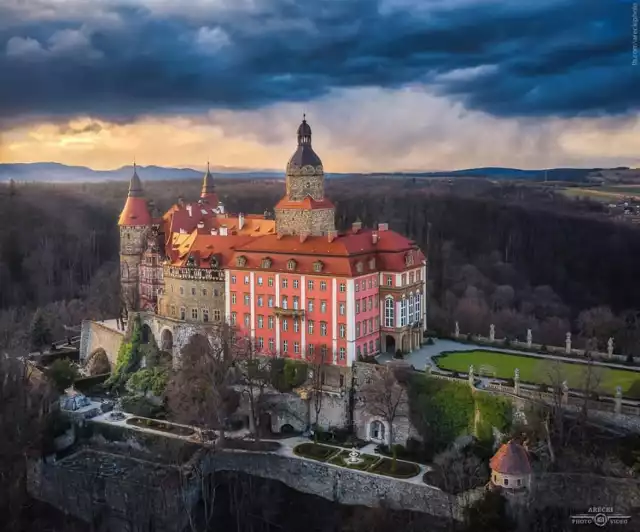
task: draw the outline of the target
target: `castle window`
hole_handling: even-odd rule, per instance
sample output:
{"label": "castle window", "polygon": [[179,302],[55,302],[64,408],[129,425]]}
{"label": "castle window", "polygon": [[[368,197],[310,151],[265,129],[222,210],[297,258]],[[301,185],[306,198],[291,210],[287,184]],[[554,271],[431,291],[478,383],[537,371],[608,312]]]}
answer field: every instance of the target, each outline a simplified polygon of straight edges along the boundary
{"label": "castle window", "polygon": [[231,278],[231,284],[236,284],[237,279],[235,275],[232,275]]}
{"label": "castle window", "polygon": [[288,288],[288,280],[285,276],[283,279],[282,277],[282,288]]}
{"label": "castle window", "polygon": [[220,294],[218,290],[219,289],[214,289],[213,292],[214,297],[218,297]]}
{"label": "castle window", "polygon": [[320,290],[322,291],[326,291],[327,287],[327,285],[326,281],[321,281],[320,284]]}
{"label": "castle window", "polygon": [[266,269],[270,268],[272,264],[272,261],[269,257],[262,259],[261,266],[262,268]]}
{"label": "castle window", "polygon": [[206,289],[202,289],[202,296],[205,296],[206,298],[207,294],[207,289],[205,288]]}
{"label": "castle window", "polygon": [[357,322],[356,325],[356,338],[359,338],[361,335],[361,327],[360,322]]}
{"label": "castle window", "polygon": [[231,292],[231,303],[236,305],[237,297],[235,292]]}
{"label": "castle window", "polygon": [[257,277],[257,282],[258,286],[263,286],[263,278],[260,276]]}
{"label": "castle window", "polygon": [[185,319],[186,321],[186,309],[185,307],[181,307],[180,310],[180,319],[184,321]]}
{"label": "castle window", "polygon": [[521,486],[521,479],[517,479],[516,482],[517,486]]}
{"label": "castle window", "polygon": [[394,327],[394,320],[395,316],[394,301],[391,297],[385,299],[385,327],[390,328]]}
{"label": "castle window", "polygon": [[258,328],[262,329],[264,326],[264,316],[260,315],[258,315],[257,324],[258,322]]}
{"label": "castle window", "polygon": [[180,295],[184,295],[184,287],[180,286],[179,290],[180,294]]}
{"label": "castle window", "polygon": [[310,320],[306,323],[308,323],[308,332],[309,334],[313,334],[314,330],[314,321],[312,320]]}
{"label": "castle window", "polygon": [[321,322],[320,327],[320,332],[321,336],[326,336],[327,334],[327,323],[325,322]]}
{"label": "castle window", "polygon": [[176,307],[175,305],[171,305],[171,316],[174,317],[176,316]]}
{"label": "castle window", "polygon": [[264,303],[263,299],[264,299],[262,295],[259,295],[257,298],[257,306],[259,307],[263,307],[263,303]]}
{"label": "castle window", "polygon": [[416,273],[416,281],[420,281],[421,279],[421,274],[420,270],[417,270]]}
{"label": "castle window", "polygon": [[368,286],[370,290],[373,286],[373,278],[370,278],[368,282]]}
{"label": "castle window", "polygon": [[339,314],[343,316],[344,316],[346,312],[345,313],[346,308],[345,303],[340,303],[339,306]]}
{"label": "castle window", "polygon": [[232,312],[231,315],[231,323],[232,325],[236,325],[237,321],[237,314],[236,312]]}
{"label": "castle window", "polygon": [[191,295],[194,296],[196,295],[196,289],[197,288],[193,287],[191,289]]}
{"label": "castle window", "polygon": [[245,305],[249,305],[250,303],[250,294],[244,294],[244,303]]}
{"label": "castle window", "polygon": [[268,306],[269,308],[273,308],[274,304],[274,300],[273,296],[268,296]]}
{"label": "castle window", "polygon": [[394,286],[393,285],[393,280],[392,276],[388,275],[386,277],[386,285],[390,287]]}
{"label": "castle window", "polygon": [[409,266],[413,265],[414,261],[413,253],[409,252],[405,255],[405,263],[408,267]]}
{"label": "castle window", "polygon": [[197,320],[198,318],[198,309],[194,308],[193,307],[191,314],[193,320]]}
{"label": "castle window", "polygon": [[299,308],[299,299],[297,296],[293,296],[293,308],[294,310],[298,310]]}
{"label": "castle window", "polygon": [[282,299],[282,309],[288,309],[288,300],[287,296],[283,296]]}
{"label": "castle window", "polygon": [[269,347],[269,351],[272,352],[273,352],[275,348],[275,344],[273,338],[269,338],[268,343]]}
{"label": "castle window", "polygon": [[340,356],[340,360],[344,360],[345,359],[346,351],[344,347],[341,347],[339,351]]}
{"label": "castle window", "polygon": [[294,279],[293,282],[293,287],[294,289],[298,289],[299,287],[299,283],[298,279]]}
{"label": "castle window", "polygon": [[285,340],[283,342],[283,352],[286,353],[288,352],[288,342],[289,341]]}
{"label": "castle window", "polygon": [[274,318],[273,316],[269,316],[268,319],[268,328],[272,330],[273,328],[274,330]]}
{"label": "castle window", "polygon": [[214,319],[216,322],[220,321],[221,317],[221,315],[220,310],[216,310],[218,309],[214,310]]}
{"label": "castle window", "polygon": [[244,314],[244,326],[248,328],[250,325],[250,314]]}
{"label": "castle window", "polygon": [[315,263],[314,261],[313,267],[315,272],[321,272],[323,268],[323,263],[320,261],[316,261]]}
{"label": "castle window", "polygon": [[313,312],[314,306],[314,299],[309,299],[308,304],[308,312]]}
{"label": "castle window", "polygon": [[293,326],[294,332],[298,333],[300,327],[299,320],[295,319],[293,321]]}
{"label": "castle window", "polygon": [[309,354],[312,358],[315,352],[315,348],[314,344],[309,344],[307,347],[308,354]]}
{"label": "castle window", "polygon": [[298,342],[294,342],[294,353],[297,354],[300,352],[300,346]]}
{"label": "castle window", "polygon": [[376,266],[375,258],[371,258],[369,261],[369,269],[371,270],[375,270]]}
{"label": "castle window", "polygon": [[314,281],[312,280],[308,280],[308,289],[309,291],[313,290],[314,286]]}
{"label": "castle window", "polygon": [[243,267],[247,264],[246,263],[247,260],[245,256],[241,255],[236,258],[236,265],[239,267]]}
{"label": "castle window", "polygon": [[203,322],[209,322],[209,313],[208,309],[203,309],[202,312],[202,316]]}
{"label": "castle window", "polygon": [[346,290],[346,284],[344,283],[340,283],[340,289],[339,287],[340,292],[344,293]]}
{"label": "castle window", "polygon": [[412,284],[414,283],[414,272],[411,272],[409,275],[409,283]]}
{"label": "castle window", "polygon": [[504,478],[504,485],[507,486],[508,486],[509,483],[508,478]]}
{"label": "castle window", "polygon": [[258,348],[261,350],[263,350],[264,346],[264,341],[262,337],[258,337]]}
{"label": "castle window", "polygon": [[244,283],[245,285],[249,285],[250,281],[249,276],[247,275],[245,276],[244,277]]}
{"label": "castle window", "polygon": [[296,261],[292,259],[290,259],[287,264],[287,269],[291,271],[292,271],[296,269]]}
{"label": "castle window", "polygon": [[356,270],[358,273],[362,273],[363,269],[363,266],[361,262],[359,260],[356,264]]}
{"label": "castle window", "polygon": [[327,303],[324,299],[323,301],[322,299],[320,307],[320,312],[322,313],[326,313],[327,309]]}
{"label": "castle window", "polygon": [[286,318],[282,320],[282,331],[286,332],[287,330],[288,332],[288,318],[287,320]]}
{"label": "castle window", "polygon": [[274,283],[273,277],[269,277],[268,279],[268,283],[267,283],[269,287],[273,287],[273,283]]}
{"label": "castle window", "polygon": [[346,336],[346,325],[344,324],[340,324],[339,327],[340,334],[340,338],[345,338]]}

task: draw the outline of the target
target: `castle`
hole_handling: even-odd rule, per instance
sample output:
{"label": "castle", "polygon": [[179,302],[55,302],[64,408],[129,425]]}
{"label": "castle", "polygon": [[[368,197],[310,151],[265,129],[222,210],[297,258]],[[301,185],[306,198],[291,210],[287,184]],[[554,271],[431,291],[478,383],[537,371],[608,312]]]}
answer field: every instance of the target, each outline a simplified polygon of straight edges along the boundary
{"label": "castle", "polygon": [[335,229],[335,206],[325,196],[325,180],[322,162],[312,147],[312,131],[305,118],[297,129],[297,148],[287,164],[285,196],[274,206],[275,215],[229,214],[217,196],[213,177],[207,167],[199,200],[192,202],[179,201],[160,217],[152,216],[135,166],[124,208],[119,218],[121,290],[128,310],[140,311],[161,348],[177,354],[190,335],[207,324],[225,321],[254,339],[258,349],[280,356],[305,359],[309,355],[322,354],[327,364],[349,367],[359,358],[383,352],[410,352],[420,346],[425,326],[426,257],[414,242],[380,223],[376,229],[366,229],[357,221],[344,233]]}

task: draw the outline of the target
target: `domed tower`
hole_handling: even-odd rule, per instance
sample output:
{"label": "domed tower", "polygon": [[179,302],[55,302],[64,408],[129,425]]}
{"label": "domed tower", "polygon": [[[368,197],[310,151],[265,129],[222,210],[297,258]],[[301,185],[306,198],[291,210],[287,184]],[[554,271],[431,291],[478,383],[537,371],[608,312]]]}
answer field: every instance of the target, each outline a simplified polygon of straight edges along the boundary
{"label": "domed tower", "polygon": [[288,235],[323,235],[335,230],[335,209],[333,205],[324,195],[324,174],[321,160],[311,146],[312,131],[304,116],[303,120],[298,129],[297,134],[298,147],[287,164],[286,175],[286,194],[275,208],[276,230],[279,234]]}
{"label": "domed tower", "polygon": [[118,222],[120,233],[120,257],[121,291],[127,310],[138,310],[140,298],[139,291],[139,269],[148,231],[152,221],[135,164],[134,165],[134,172],[131,178],[127,200]]}
{"label": "domed tower", "polygon": [[215,186],[214,182],[213,177],[210,171],[209,163],[207,163],[207,170],[203,178],[203,183],[201,193],[201,199],[215,208],[218,206],[218,199],[217,195],[215,191]]}

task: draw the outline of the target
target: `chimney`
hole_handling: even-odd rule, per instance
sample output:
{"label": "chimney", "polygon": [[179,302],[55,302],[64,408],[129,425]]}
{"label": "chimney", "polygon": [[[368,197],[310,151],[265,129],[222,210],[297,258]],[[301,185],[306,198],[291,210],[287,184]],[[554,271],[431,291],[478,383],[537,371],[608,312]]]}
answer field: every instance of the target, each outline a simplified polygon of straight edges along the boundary
{"label": "chimney", "polygon": [[214,236],[218,235],[218,232],[216,228],[211,228],[211,230],[210,231],[212,236]]}
{"label": "chimney", "polygon": [[184,199],[181,195],[178,199],[178,205],[180,208],[184,208]]}
{"label": "chimney", "polygon": [[338,231],[334,230],[329,230],[331,231],[327,231],[327,235],[328,239],[329,242],[333,242],[338,236]]}
{"label": "chimney", "polygon": [[221,227],[220,225],[220,235],[223,236],[228,236],[228,229],[226,225],[222,225]]}
{"label": "chimney", "polygon": [[379,232],[388,231],[388,223],[379,223],[378,226],[378,230]]}
{"label": "chimney", "polygon": [[192,217],[192,205],[190,204],[186,206],[186,208],[189,214],[189,217]]}
{"label": "chimney", "polygon": [[197,228],[200,229],[204,229],[204,224],[205,226],[204,222],[200,221],[199,223],[198,221]]}
{"label": "chimney", "polygon": [[223,203],[222,202],[218,202],[218,209],[219,213],[223,214],[225,212],[225,208]]}
{"label": "chimney", "polygon": [[377,244],[379,237],[378,233],[374,231],[372,234],[372,242],[374,245]]}
{"label": "chimney", "polygon": [[244,214],[243,213],[239,213],[238,218],[238,230],[242,230],[244,226],[245,222]]}
{"label": "chimney", "polygon": [[353,222],[352,227],[352,232],[354,233],[358,233],[362,228],[362,223],[360,220],[356,220],[358,221]]}

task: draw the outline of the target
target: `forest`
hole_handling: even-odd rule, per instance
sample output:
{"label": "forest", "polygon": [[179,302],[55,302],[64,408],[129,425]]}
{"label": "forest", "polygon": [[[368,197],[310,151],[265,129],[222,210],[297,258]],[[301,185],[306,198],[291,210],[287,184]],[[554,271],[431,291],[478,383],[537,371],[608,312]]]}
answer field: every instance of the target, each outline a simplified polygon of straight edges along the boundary
{"label": "forest", "polygon": [[[640,266],[640,230],[607,218],[598,203],[566,198],[545,185],[472,179],[443,180],[355,177],[327,180],[327,194],[336,204],[338,227],[345,228],[359,218],[367,227],[382,222],[414,239],[429,255],[429,329],[449,335],[458,320],[463,333],[486,334],[491,323],[496,325],[496,337],[523,338],[530,327],[535,341],[546,345],[561,345],[568,330],[574,332],[574,345],[604,348],[610,335],[615,338],[616,352],[634,356],[640,327],[637,308],[640,297],[640,283],[634,282]],[[117,218],[126,198],[127,184],[120,181],[95,184],[0,184],[0,210],[5,221],[0,227],[0,348],[13,351],[26,350],[29,326],[36,308],[43,311],[55,338],[65,338],[65,326],[78,325],[83,318],[101,318],[114,315],[118,308],[118,241]],[[217,180],[218,192],[230,212],[263,212],[272,208],[283,193],[284,185],[280,180],[248,180],[236,179]],[[158,214],[182,197],[187,200],[198,198],[199,181],[146,182],[145,194]]]}

